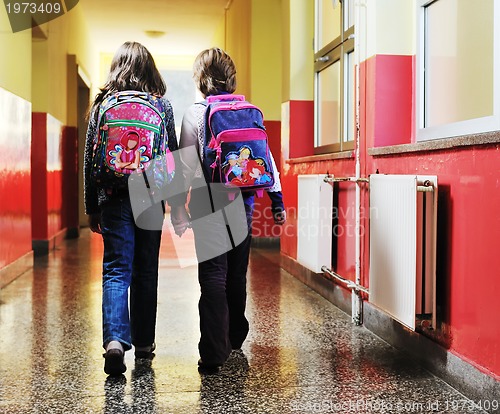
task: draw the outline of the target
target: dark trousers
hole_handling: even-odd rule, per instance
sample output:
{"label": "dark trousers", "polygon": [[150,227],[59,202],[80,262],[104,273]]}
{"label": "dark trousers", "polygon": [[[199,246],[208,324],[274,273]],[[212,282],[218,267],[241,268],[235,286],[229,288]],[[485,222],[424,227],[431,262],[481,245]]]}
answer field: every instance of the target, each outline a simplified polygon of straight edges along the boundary
{"label": "dark trousers", "polygon": [[[232,247],[227,226],[220,219],[212,219],[207,215],[200,214],[197,220],[192,221],[195,238],[195,244],[198,257],[212,257],[202,261],[198,265],[198,275],[201,291],[199,303],[200,325],[199,353],[205,365],[222,365],[228,357],[232,349],[239,349],[246,338],[249,330],[249,324],[245,314],[247,293],[246,288],[246,276],[249,259],[251,240],[250,228],[253,205],[253,199],[245,198],[244,211],[233,213],[229,221],[237,220],[246,231],[243,241]],[[190,205],[200,201],[192,198]]]}
{"label": "dark trousers", "polygon": [[239,349],[246,338],[249,330],[249,323],[245,316],[246,302],[246,275],[251,241],[251,237],[249,234],[244,241],[227,253],[198,264],[201,293],[199,303],[200,325],[201,338],[199,344],[199,350],[201,358],[206,364],[212,364],[216,365],[223,364],[229,355],[232,349]]}

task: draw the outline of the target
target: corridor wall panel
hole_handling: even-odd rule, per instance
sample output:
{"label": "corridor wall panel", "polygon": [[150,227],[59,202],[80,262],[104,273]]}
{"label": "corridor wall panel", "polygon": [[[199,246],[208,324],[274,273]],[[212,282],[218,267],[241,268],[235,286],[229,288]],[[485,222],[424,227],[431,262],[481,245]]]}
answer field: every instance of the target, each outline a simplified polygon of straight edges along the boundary
{"label": "corridor wall panel", "polygon": [[[0,270],[12,264],[31,251],[31,184],[30,161],[31,135],[31,103],[5,90],[0,87],[0,152],[1,156],[0,171]],[[4,283],[1,279],[0,286]]]}
{"label": "corridor wall panel", "polygon": [[32,113],[33,127],[32,150],[32,217],[33,221],[32,234],[35,253],[46,254],[49,249],[55,245],[55,240],[63,230],[62,219],[62,130],[62,124],[50,114],[36,112]]}

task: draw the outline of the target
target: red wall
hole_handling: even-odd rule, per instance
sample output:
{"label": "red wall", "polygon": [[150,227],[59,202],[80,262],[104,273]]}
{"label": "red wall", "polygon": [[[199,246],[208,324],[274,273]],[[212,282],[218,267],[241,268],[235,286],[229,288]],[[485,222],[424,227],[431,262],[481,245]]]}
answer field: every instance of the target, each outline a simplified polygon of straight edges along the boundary
{"label": "red wall", "polygon": [[413,141],[414,121],[414,103],[412,86],[415,61],[415,56],[401,56],[377,55],[362,63],[360,70],[361,85],[364,95],[365,110],[366,122],[364,131],[367,138],[368,147],[376,147],[409,143]]}
{"label": "red wall", "polygon": [[33,127],[32,134],[32,150],[31,159],[33,196],[32,201],[32,234],[33,240],[51,240],[63,229],[62,218],[62,148],[61,144],[62,138],[62,125],[48,114],[34,112],[32,116]]}
{"label": "red wall", "polygon": [[32,250],[31,245],[31,184],[30,161],[29,157],[31,145],[31,104],[23,99],[0,88],[0,106],[2,110],[0,114],[0,124],[3,132],[0,136],[0,153],[2,154],[0,168],[0,269],[12,263]]}
{"label": "red wall", "polygon": [[500,193],[499,189],[500,171],[500,147],[499,144],[460,149],[436,151],[398,156],[369,158],[368,171],[372,173],[378,169],[380,173],[407,174],[421,173],[438,176],[438,224],[437,297],[441,327],[441,343],[460,356],[493,373],[500,379],[500,325],[498,321],[500,303],[497,297],[500,290],[500,257],[498,250],[500,235]]}
{"label": "red wall", "polygon": [[[368,148],[414,142],[414,56],[375,56],[360,66],[360,112],[362,176],[368,176],[377,172],[387,174],[421,174],[438,176],[437,306],[438,328],[434,340],[450,351],[498,380],[500,376],[500,325],[498,321],[500,302],[497,297],[500,287],[500,255],[498,251],[500,236],[500,145],[494,144],[414,152],[374,157],[367,155]],[[289,211],[288,222],[281,239],[281,253],[297,259],[296,217],[294,213],[297,207],[297,174],[331,174],[338,176],[354,176],[354,158],[322,161],[312,158],[307,160],[289,161],[284,164],[282,181]],[[345,231],[336,241],[336,256],[332,265],[338,273],[350,279],[354,280],[354,238]],[[338,184],[338,190],[339,226],[354,226],[354,183]],[[362,188],[362,283],[368,286],[369,258],[369,238],[367,213],[369,209],[368,190],[368,186]],[[304,126],[304,113],[294,117],[290,111],[290,131]],[[313,132],[311,127],[301,138],[313,145]],[[309,125],[313,122],[313,111],[306,111]],[[281,145],[293,147],[295,143],[290,133],[290,140]],[[301,156],[312,155],[312,151],[299,154]]]}
{"label": "red wall", "polygon": [[[253,217],[252,232],[252,236],[255,238],[275,238],[280,236],[281,230],[280,226],[275,225],[273,220],[271,210],[270,211],[271,203],[269,197],[264,193],[262,197],[255,197],[255,209]],[[281,140],[281,121],[265,121],[265,125],[268,136],[270,149],[272,153],[279,171],[281,171],[281,148],[280,144]]]}
{"label": "red wall", "polygon": [[62,210],[61,215],[62,227],[75,230],[77,235],[79,224],[79,183],[80,171],[78,159],[78,132],[77,127],[64,126],[62,133],[62,143],[61,147],[62,157],[62,164],[61,162],[62,174],[61,182],[62,188]]}

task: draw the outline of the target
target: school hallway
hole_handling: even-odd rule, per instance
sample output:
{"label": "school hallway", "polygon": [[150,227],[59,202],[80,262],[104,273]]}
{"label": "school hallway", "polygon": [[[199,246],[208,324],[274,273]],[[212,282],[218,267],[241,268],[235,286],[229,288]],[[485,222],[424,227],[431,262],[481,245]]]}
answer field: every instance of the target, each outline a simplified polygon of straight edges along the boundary
{"label": "school hallway", "polygon": [[164,230],[161,255],[156,357],[151,361],[134,362],[133,351],[126,353],[127,372],[121,377],[107,377],[103,371],[101,340],[101,271],[102,243],[100,237],[84,229],[80,238],[66,241],[50,254],[35,260],[35,266],[0,291],[0,412],[4,414],[31,413],[211,413],[308,413],[329,412],[346,413],[455,412],[482,412],[461,394],[363,327],[355,326],[347,315],[279,267],[279,249],[270,247],[252,249],[248,280],[248,315],[251,325],[250,334],[241,351],[233,353],[219,374],[202,377],[197,370],[198,313],[197,306],[199,291],[196,266],[192,261],[192,238],[189,233],[174,247],[170,233]]}

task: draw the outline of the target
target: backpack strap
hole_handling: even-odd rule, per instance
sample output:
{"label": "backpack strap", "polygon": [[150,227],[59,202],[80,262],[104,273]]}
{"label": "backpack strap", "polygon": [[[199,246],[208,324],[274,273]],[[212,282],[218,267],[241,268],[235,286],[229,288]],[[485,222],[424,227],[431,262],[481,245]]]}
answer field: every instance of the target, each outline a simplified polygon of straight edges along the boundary
{"label": "backpack strap", "polygon": [[210,135],[209,132],[208,123],[210,110],[210,106],[207,100],[206,98],[205,100],[194,103],[205,107],[206,108],[204,116],[204,147],[208,144]]}
{"label": "backpack strap", "polygon": [[236,101],[241,101],[241,102],[245,101],[245,96],[243,95],[223,94],[219,94],[221,95],[211,95],[206,98],[208,104],[215,102]]}

